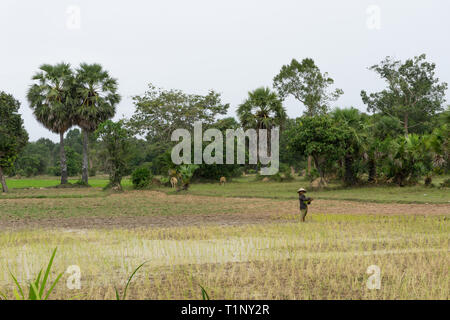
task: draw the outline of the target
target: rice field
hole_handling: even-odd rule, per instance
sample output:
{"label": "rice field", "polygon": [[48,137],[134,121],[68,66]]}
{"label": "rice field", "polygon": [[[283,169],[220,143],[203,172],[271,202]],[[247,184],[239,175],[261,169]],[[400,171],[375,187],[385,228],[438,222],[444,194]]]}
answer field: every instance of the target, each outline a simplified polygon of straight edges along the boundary
{"label": "rice field", "polygon": [[[128,299],[201,299],[201,285],[213,299],[449,299],[449,264],[450,206],[444,203],[428,204],[395,204],[321,199],[311,206],[306,223],[299,223],[296,199],[245,198],[204,196],[188,193],[172,195],[170,191],[128,191],[118,194],[108,194],[97,188],[83,189],[16,189],[9,195],[0,197],[0,290],[9,299],[14,299],[13,291],[14,285],[10,272],[22,283],[32,280],[42,267],[46,266],[54,248],[58,247],[50,279],[54,279],[58,273],[64,273],[50,299],[115,299],[114,286],[122,290],[128,277],[137,266],[147,261],[134,277],[128,290]],[[368,268],[374,265],[380,269],[380,289],[371,289],[366,285],[369,279]],[[70,285],[73,275],[68,269],[72,265],[78,266],[81,273],[79,290]]]}

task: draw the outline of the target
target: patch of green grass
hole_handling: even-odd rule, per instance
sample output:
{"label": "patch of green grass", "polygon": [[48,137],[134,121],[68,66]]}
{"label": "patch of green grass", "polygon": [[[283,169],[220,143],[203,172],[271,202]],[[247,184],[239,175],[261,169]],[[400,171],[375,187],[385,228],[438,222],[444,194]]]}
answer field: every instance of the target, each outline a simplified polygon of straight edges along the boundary
{"label": "patch of green grass", "polygon": [[[336,184],[330,184],[329,188],[321,190],[309,188],[309,182],[303,179],[299,179],[289,182],[266,182],[256,181],[250,177],[243,177],[245,178],[236,179],[222,186],[217,183],[203,183],[191,184],[188,194],[221,197],[267,198],[284,200],[297,198],[297,191],[299,187],[304,187],[309,190],[308,195],[316,199],[358,201],[366,202],[389,203],[450,203],[450,195],[448,189],[431,188],[420,185],[408,187],[388,186],[364,186],[348,188],[343,188]],[[160,190],[173,194],[178,192],[165,188]]]}
{"label": "patch of green grass", "polygon": [[[60,179],[57,177],[37,177],[39,178],[15,179],[7,179],[7,184],[10,189],[37,188],[48,188],[58,186],[60,183]],[[94,187],[103,188],[108,184],[109,180],[106,178],[90,178],[89,181],[89,186]],[[128,179],[123,179],[122,184],[123,187],[131,187],[132,185],[131,180],[127,178]],[[69,180],[69,183],[74,184],[79,180],[75,178]]]}

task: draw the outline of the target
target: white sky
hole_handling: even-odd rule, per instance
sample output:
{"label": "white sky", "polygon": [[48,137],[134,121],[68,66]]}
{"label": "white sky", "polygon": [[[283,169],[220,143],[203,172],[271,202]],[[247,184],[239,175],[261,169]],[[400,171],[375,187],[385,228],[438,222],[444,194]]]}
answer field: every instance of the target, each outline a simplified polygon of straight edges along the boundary
{"label": "white sky", "polygon": [[[271,86],[273,78],[284,64],[293,59],[313,58],[323,72],[327,71],[345,93],[335,105],[342,107],[353,106],[365,111],[360,96],[360,90],[377,91],[384,83],[366,68],[390,55],[403,60],[426,52],[428,60],[437,63],[437,75],[443,81],[450,83],[450,45],[448,41],[450,2],[443,0],[399,0],[391,1],[371,0],[274,1],[258,0],[163,0],[157,1],[67,0],[0,0],[0,89],[12,94],[21,101],[24,120],[32,141],[45,136],[57,142],[58,137],[44,128],[34,119],[25,97],[33,75],[41,64],[65,61],[77,66],[81,62],[100,62],[119,82],[119,91],[123,98],[119,106],[116,118],[132,116],[134,109],[130,96],[143,93],[149,82],[165,88],[176,88],[191,93],[206,94],[209,88],[222,93],[223,101],[231,104],[230,115],[235,115],[235,109],[245,98],[248,91],[261,86]],[[369,28],[367,23],[371,16],[366,10],[373,4],[380,9],[380,29]],[[305,109],[293,99],[284,102],[290,117],[300,116]],[[70,5],[80,8],[80,28],[70,28],[73,15],[67,12]]]}

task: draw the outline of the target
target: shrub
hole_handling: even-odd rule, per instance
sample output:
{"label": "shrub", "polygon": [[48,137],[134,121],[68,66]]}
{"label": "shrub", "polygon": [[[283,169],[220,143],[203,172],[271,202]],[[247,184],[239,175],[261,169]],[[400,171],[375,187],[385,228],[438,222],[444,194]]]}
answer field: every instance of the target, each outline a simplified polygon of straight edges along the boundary
{"label": "shrub", "polygon": [[450,188],[450,179],[447,179],[443,181],[440,186],[442,187],[440,188]]}
{"label": "shrub", "polygon": [[94,167],[88,169],[88,173],[90,177],[95,177],[96,175],[97,169]]}
{"label": "shrub", "polygon": [[135,189],[142,189],[147,187],[151,184],[153,176],[152,175],[149,169],[145,167],[141,168],[139,168],[135,170],[132,174],[132,182]]}

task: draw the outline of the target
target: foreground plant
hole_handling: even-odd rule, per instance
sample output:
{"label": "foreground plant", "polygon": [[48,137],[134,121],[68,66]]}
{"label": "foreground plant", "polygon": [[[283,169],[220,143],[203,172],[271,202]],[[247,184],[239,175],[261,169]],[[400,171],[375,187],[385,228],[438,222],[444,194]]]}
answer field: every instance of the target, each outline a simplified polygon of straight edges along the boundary
{"label": "foreground plant", "polygon": [[132,279],[136,273],[147,261],[145,261],[145,262],[138,266],[133,272],[128,279],[128,280],[125,287],[122,297],[120,297],[119,293],[116,287],[114,287],[116,296],[116,300],[125,300],[126,298],[127,290],[130,283]]}
{"label": "foreground plant", "polygon": [[[49,296],[60,279],[63,273],[58,274],[55,280],[46,293],[44,294],[46,286],[51,269],[56,252],[57,248],[55,248],[53,252],[42,280],[41,281],[42,272],[42,268],[39,272],[35,280],[29,284],[28,295],[25,295],[24,291],[18,281],[14,275],[10,270],[10,274],[13,279],[16,286],[13,291],[14,295],[17,300],[47,300]],[[0,292],[0,296],[7,301],[6,295]]]}
{"label": "foreground plant", "polygon": [[208,294],[204,288],[200,285],[201,290],[202,294],[202,299],[205,300],[210,300],[210,298]]}

